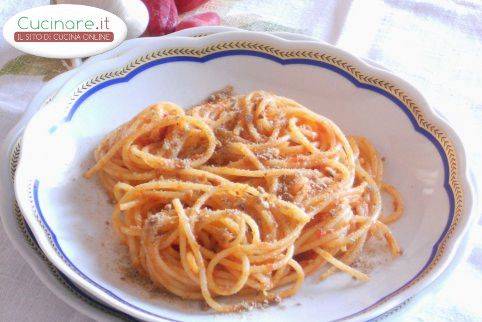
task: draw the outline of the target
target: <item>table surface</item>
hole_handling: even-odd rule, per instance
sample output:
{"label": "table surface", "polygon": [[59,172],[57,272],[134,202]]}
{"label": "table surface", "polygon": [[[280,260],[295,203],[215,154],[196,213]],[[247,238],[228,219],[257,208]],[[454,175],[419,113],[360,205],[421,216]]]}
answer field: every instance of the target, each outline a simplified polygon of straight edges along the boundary
{"label": "table surface", "polygon": [[[336,45],[361,57],[368,58],[386,67],[410,82],[424,94],[429,104],[445,116],[461,136],[468,149],[470,167],[478,179],[482,177],[482,2],[475,0],[422,0],[418,1],[380,0],[288,0],[283,2],[276,0],[212,0],[196,11],[217,11],[223,19],[224,24],[252,30],[285,31],[306,34]],[[471,229],[466,256],[454,271],[444,281],[406,305],[402,312],[390,318],[394,320],[441,321],[465,321],[482,320],[482,305],[474,290],[482,290],[482,218]],[[71,308],[47,289],[34,274],[32,270],[13,248],[4,231],[0,227],[0,321],[49,321],[61,319],[65,321],[89,321],[87,317]],[[46,80],[68,69],[68,63],[62,60],[52,60],[24,55],[8,46],[0,35],[0,142],[19,118],[32,98]],[[12,15],[23,9],[45,4],[50,1],[34,0],[2,0],[0,4],[0,27]]]}

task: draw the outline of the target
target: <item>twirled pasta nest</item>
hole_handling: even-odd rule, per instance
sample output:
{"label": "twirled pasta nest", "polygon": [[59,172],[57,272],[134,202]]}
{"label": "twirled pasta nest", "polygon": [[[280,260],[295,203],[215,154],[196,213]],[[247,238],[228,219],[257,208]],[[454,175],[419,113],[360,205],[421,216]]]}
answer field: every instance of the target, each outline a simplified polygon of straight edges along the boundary
{"label": "twirled pasta nest", "polygon": [[[295,294],[306,276],[319,271],[321,280],[338,270],[345,271],[360,280],[368,280],[368,276],[349,266],[360,255],[367,240],[373,236],[384,236],[393,255],[398,255],[401,251],[386,224],[395,221],[401,216],[403,208],[399,193],[391,186],[382,182],[383,163],[375,148],[363,137],[347,137],[333,122],[311,111],[292,100],[261,91],[233,97],[228,90],[215,94],[202,104],[185,111],[175,104],[164,102],[153,105],[108,135],[95,151],[96,164],[85,174],[88,178],[97,173],[104,187],[116,204],[113,216],[114,225],[128,247],[132,264],[156,284],[185,299],[204,299],[215,311],[230,312],[244,309],[255,303],[274,301]],[[393,213],[381,216],[381,190],[392,196]],[[234,304],[220,303],[217,298],[241,294],[244,300]]]}

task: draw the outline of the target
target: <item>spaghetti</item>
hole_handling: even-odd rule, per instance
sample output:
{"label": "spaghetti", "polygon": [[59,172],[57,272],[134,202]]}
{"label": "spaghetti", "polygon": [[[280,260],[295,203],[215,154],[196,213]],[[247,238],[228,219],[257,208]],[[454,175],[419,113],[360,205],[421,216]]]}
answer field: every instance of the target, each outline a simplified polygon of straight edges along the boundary
{"label": "spaghetti", "polygon": [[[306,276],[318,272],[321,281],[340,269],[362,281],[368,280],[368,276],[350,266],[359,256],[366,241],[374,236],[385,238],[393,255],[399,255],[400,249],[386,224],[397,220],[403,212],[403,205],[399,194],[395,188],[383,182],[383,163],[375,148],[363,137],[346,137],[333,122],[309,110],[292,100],[262,91],[256,91],[243,96],[233,96],[228,92],[217,93],[203,103],[185,112],[174,104],[162,103],[151,106],[136,117],[107,136],[95,151],[96,164],[86,173],[86,178],[98,173],[103,186],[116,203],[112,222],[128,247],[132,264],[156,284],[184,299],[203,299],[213,309],[220,312],[231,312],[244,309],[254,303],[278,301],[297,292]],[[392,197],[393,213],[382,216],[382,190]],[[245,300],[233,304],[220,302],[218,298],[241,294]]]}

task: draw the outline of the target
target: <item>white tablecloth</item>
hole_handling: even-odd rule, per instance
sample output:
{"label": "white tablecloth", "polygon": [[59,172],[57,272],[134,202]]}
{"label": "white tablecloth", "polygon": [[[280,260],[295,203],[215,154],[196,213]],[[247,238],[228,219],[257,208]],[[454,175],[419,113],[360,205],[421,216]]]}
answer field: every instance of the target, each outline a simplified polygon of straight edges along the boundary
{"label": "white tablecloth", "polygon": [[[202,8],[216,10],[223,18],[225,24],[257,30],[277,30],[304,33],[332,43],[357,55],[368,58],[385,66],[410,82],[422,91],[429,103],[446,117],[461,135],[469,151],[471,167],[478,178],[482,177],[482,3],[478,0],[432,0],[414,1],[392,0],[381,1],[373,0],[291,0],[287,1],[269,0],[212,0]],[[479,294],[482,289],[482,219],[472,229],[466,258],[444,282],[418,297],[392,318],[399,320],[436,321],[465,321],[482,320],[482,302]],[[29,267],[12,247],[4,232],[0,228],[0,321],[85,321],[89,319],[57,299],[35,276]],[[22,54],[13,49],[0,38],[0,120],[0,141],[19,118],[33,96],[43,84],[44,80],[66,69],[66,62],[43,60],[11,60]],[[49,2],[41,0],[1,0],[0,5],[0,26],[8,17],[23,9]]]}

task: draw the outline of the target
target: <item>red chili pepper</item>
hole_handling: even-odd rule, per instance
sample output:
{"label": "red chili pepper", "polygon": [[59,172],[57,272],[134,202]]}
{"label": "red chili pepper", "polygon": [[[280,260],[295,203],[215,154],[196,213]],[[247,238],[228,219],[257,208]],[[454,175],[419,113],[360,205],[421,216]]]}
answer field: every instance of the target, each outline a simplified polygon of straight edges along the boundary
{"label": "red chili pepper", "polygon": [[176,31],[193,27],[219,25],[221,20],[218,14],[214,12],[207,12],[188,17],[181,21],[176,27]]}
{"label": "red chili pepper", "polygon": [[143,1],[147,8],[149,13],[149,22],[145,34],[151,36],[155,36],[164,35],[173,32],[178,22],[178,13],[176,5],[174,0],[143,0]]}
{"label": "red chili pepper", "polygon": [[175,0],[175,1],[179,14],[190,11],[200,6],[208,1],[209,0]]}
{"label": "red chili pepper", "polygon": [[326,235],[327,233],[327,232],[321,229],[319,231],[318,229],[317,236],[319,238],[320,238]]}

